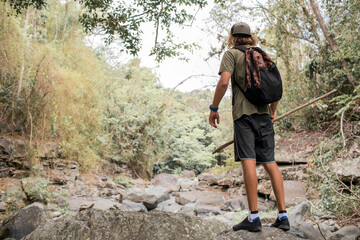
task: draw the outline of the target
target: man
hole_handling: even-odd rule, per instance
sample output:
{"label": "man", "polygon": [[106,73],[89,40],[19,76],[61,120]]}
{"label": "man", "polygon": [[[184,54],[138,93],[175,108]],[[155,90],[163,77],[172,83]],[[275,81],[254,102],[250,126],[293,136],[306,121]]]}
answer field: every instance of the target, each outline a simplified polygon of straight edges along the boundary
{"label": "man", "polygon": [[257,188],[258,180],[256,174],[256,163],[262,164],[270,176],[273,189],[276,197],[278,212],[276,222],[270,226],[286,230],[290,230],[290,225],[287,216],[284,198],[284,190],[282,177],[274,158],[274,131],[272,121],[274,117],[278,102],[267,105],[256,106],[249,102],[238,87],[235,85],[239,84],[246,91],[247,85],[245,79],[246,64],[245,61],[245,53],[232,47],[243,45],[247,47],[256,46],[258,42],[257,38],[251,35],[250,28],[246,23],[241,22],[232,26],[227,42],[229,50],[225,52],[221,62],[219,73],[220,79],[217,85],[212,104],[210,106],[209,124],[216,128],[220,121],[220,117],[218,112],[218,107],[227,89],[231,77],[232,87],[233,105],[232,112],[234,123],[234,139],[235,161],[241,161],[243,170],[243,174],[248,202],[249,214],[242,222],[232,227],[235,230],[261,231],[262,226],[258,212],[257,199]]}

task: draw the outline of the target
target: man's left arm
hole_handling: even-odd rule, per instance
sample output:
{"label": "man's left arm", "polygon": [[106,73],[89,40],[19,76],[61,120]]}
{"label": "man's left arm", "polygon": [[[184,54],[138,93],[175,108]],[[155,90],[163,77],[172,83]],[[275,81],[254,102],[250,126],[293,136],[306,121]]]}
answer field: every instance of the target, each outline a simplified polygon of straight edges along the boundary
{"label": "man's left arm", "polygon": [[271,114],[271,119],[274,119],[275,118],[275,114],[277,107],[277,106],[279,102],[280,101],[275,102],[270,104],[270,108],[272,115]]}
{"label": "man's left arm", "polygon": [[[221,73],[221,76],[216,88],[212,104],[212,108],[213,108],[217,109],[222,99],[225,94],[228,87],[229,81],[231,77],[231,73],[225,71]],[[210,125],[216,128],[217,128],[215,121],[216,120],[218,125],[220,122],[220,117],[217,111],[216,112],[212,111],[210,111],[209,121]]]}

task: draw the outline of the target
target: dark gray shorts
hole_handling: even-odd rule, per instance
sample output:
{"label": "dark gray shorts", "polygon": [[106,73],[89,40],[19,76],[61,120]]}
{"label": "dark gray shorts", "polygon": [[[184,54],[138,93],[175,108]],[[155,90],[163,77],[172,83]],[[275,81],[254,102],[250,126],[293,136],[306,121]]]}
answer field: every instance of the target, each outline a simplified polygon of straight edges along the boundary
{"label": "dark gray shorts", "polygon": [[244,115],[240,118],[234,121],[234,139],[235,157],[235,161],[246,160],[252,160],[256,159],[256,163],[268,163],[275,162],[274,155],[274,149],[275,145],[274,140],[274,131],[272,122],[269,114],[254,114],[250,115]]}

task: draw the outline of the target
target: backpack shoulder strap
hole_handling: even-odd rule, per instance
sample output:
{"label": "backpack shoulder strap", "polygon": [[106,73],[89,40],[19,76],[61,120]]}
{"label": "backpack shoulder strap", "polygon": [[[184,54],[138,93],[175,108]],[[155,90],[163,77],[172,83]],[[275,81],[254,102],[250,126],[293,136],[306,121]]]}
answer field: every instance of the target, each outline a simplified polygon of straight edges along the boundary
{"label": "backpack shoulder strap", "polygon": [[[243,45],[238,45],[240,46],[236,46],[232,48],[237,49],[245,53],[245,60],[246,58],[246,51],[250,48],[248,48]],[[243,94],[245,95],[245,91],[244,90],[239,84],[239,82],[238,84],[235,80],[233,81],[232,81],[235,85],[236,86],[240,89]]]}
{"label": "backpack shoulder strap", "polygon": [[239,45],[239,46],[232,47],[235,49],[241,50],[242,52],[246,52],[246,51],[248,48],[243,45]]}

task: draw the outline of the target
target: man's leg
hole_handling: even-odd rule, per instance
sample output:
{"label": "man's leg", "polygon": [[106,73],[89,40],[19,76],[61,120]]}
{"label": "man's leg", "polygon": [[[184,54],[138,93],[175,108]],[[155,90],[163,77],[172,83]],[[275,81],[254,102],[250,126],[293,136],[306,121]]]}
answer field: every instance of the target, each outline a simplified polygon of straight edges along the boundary
{"label": "man's leg", "polygon": [[276,220],[270,227],[274,227],[287,231],[290,229],[290,224],[285,207],[284,193],[283,180],[277,164],[274,162],[270,163],[267,163],[263,166],[270,176],[273,189],[276,197],[278,210],[278,214]]}
{"label": "man's leg", "polygon": [[233,226],[234,231],[242,230],[255,231],[261,231],[262,227],[260,219],[258,212],[257,201],[257,184],[258,182],[256,174],[256,160],[241,160],[243,169],[243,174],[245,185],[247,196],[249,209],[250,211],[248,216],[240,223]]}
{"label": "man's leg", "polygon": [[243,174],[245,185],[248,202],[248,206],[250,211],[256,211],[258,210],[257,201],[257,190],[258,180],[256,174],[256,161],[254,160],[242,160]]}
{"label": "man's leg", "polygon": [[275,162],[271,162],[273,163],[267,163],[263,164],[264,167],[267,172],[270,176],[273,189],[276,198],[278,210],[280,211],[284,211],[285,209],[284,191],[283,180],[281,174],[277,165]]}

